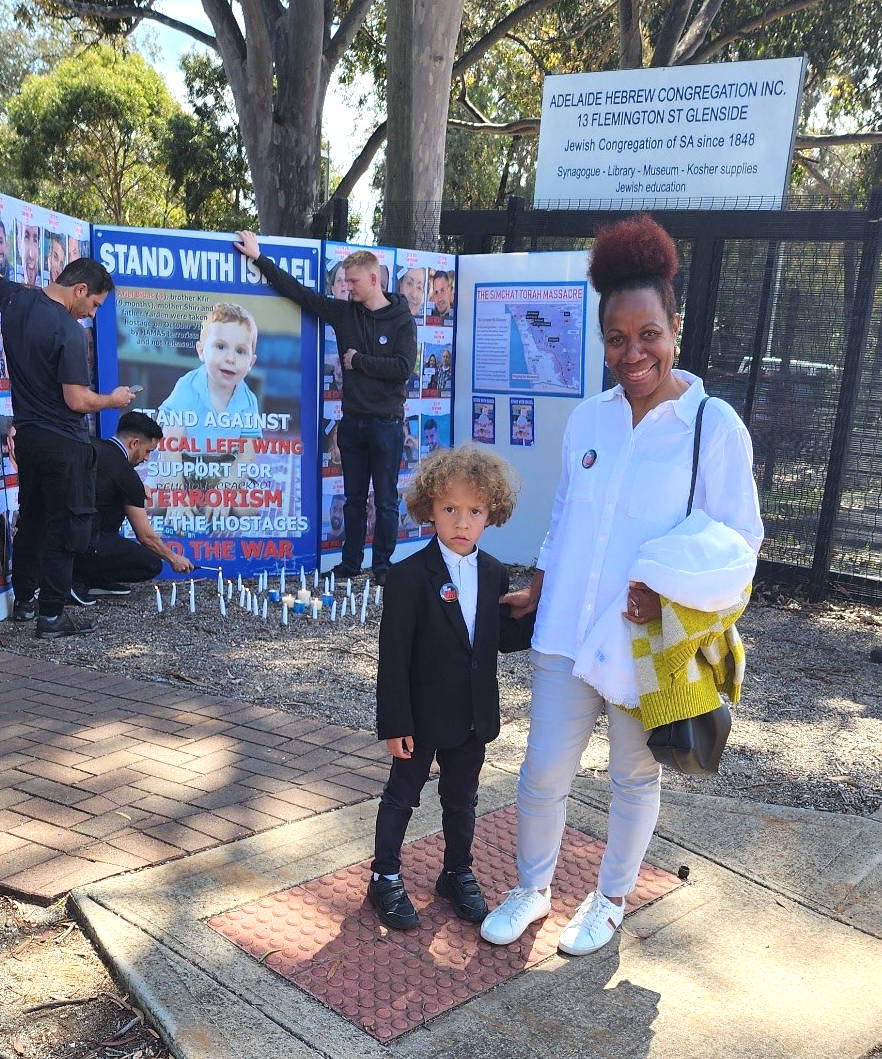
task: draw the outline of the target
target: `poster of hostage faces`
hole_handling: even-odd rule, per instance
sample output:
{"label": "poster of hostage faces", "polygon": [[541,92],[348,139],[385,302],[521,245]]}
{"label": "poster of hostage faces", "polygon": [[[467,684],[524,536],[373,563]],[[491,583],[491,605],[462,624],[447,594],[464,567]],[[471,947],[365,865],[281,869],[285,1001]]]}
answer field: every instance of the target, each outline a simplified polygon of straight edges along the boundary
{"label": "poster of hostage faces", "polygon": [[[148,499],[148,515],[169,546],[201,565],[221,566],[226,573],[315,567],[319,526],[316,502],[320,466],[316,406],[318,387],[318,337],[316,320],[266,284],[256,267],[233,248],[233,235],[95,227],[95,255],[112,273],[117,287],[96,320],[102,387],[109,389],[118,382],[141,387],[136,407],[159,421],[165,436],[142,470]],[[261,250],[283,269],[314,290],[320,283],[320,244],[314,241],[261,237]],[[114,413],[102,414],[102,435],[109,436],[116,423]]]}
{"label": "poster of hostage faces", "polygon": [[[403,449],[399,475],[399,541],[433,534],[432,526],[417,527],[407,514],[403,498],[407,482],[423,456],[437,448],[451,446],[451,404],[453,376],[455,259],[449,255],[384,247],[369,247],[340,243],[325,243],[325,294],[335,298],[349,298],[342,261],[353,251],[367,249],[376,255],[380,263],[381,286],[405,297],[417,328],[417,358],[405,387],[406,400],[402,425]],[[322,551],[333,552],[341,549],[343,533],[342,511],[344,500],[342,464],[336,442],[337,424],[342,414],[342,369],[334,331],[326,325],[323,336],[322,413],[320,428],[322,447]],[[373,497],[369,496],[367,508],[367,545],[371,544],[373,528]]]}
{"label": "poster of hostage faces", "polygon": [[89,255],[89,223],[7,196],[0,196],[0,278],[8,279],[32,287],[44,287],[55,280],[66,265],[77,258]]}

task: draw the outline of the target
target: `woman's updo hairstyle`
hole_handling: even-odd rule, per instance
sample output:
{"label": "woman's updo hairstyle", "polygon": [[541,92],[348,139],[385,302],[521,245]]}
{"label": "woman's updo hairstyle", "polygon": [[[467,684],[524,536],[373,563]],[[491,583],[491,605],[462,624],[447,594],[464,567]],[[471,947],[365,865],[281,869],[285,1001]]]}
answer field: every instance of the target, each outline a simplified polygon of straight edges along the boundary
{"label": "woman's updo hairstyle", "polygon": [[680,267],[676,247],[670,235],[646,213],[640,213],[599,229],[596,235],[591,257],[589,275],[593,286],[600,295],[599,320],[602,331],[606,306],[611,296],[624,291],[652,289],[657,292],[668,319],[672,323],[677,311],[677,304],[672,282]]}

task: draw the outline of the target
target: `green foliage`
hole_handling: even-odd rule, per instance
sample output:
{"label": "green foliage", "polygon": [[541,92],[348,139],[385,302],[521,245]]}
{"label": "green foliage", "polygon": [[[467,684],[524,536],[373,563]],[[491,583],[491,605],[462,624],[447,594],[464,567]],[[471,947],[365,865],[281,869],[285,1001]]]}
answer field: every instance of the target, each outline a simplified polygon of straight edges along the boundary
{"label": "green foliage", "polygon": [[75,57],[62,60],[51,73],[28,76],[18,97],[8,102],[5,141],[7,171],[14,185],[5,189],[37,203],[103,223],[151,226],[178,226],[185,217],[173,194],[161,155],[170,119],[180,113],[163,80],[139,55],[124,55],[107,45],[94,47]]}
{"label": "green foliage", "polygon": [[46,72],[64,56],[74,53],[78,45],[74,36],[65,23],[53,23],[48,20],[39,25],[31,25],[16,17],[15,4],[10,0],[0,0],[0,105],[5,105],[6,100],[17,94],[25,77],[29,74]]}

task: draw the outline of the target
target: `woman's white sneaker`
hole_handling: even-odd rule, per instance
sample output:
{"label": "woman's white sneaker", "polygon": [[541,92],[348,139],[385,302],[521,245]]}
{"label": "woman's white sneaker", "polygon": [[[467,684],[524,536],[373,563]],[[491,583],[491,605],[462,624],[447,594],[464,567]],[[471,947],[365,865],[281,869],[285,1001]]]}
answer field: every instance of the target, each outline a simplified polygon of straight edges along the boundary
{"label": "woman's white sneaker", "polygon": [[502,945],[510,944],[519,938],[531,924],[547,915],[551,907],[550,886],[543,891],[536,888],[518,887],[510,891],[504,902],[488,914],[481,924],[480,933],[485,940],[493,944]]}
{"label": "woman's white sneaker", "polygon": [[582,903],[560,936],[558,948],[565,953],[577,956],[591,954],[604,946],[611,940],[623,920],[625,910],[624,903],[620,906],[609,900],[600,892],[592,892]]}

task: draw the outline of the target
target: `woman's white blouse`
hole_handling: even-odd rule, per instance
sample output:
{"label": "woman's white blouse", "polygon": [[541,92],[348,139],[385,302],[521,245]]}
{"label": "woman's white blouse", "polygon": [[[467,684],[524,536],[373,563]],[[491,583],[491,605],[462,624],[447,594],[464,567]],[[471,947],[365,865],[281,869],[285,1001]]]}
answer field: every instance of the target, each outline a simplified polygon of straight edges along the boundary
{"label": "woman's white blouse", "polygon": [[[534,650],[576,659],[579,648],[595,622],[625,589],[641,543],[664,535],[685,518],[691,480],[695,415],[705,393],[701,379],[678,369],[673,373],[691,385],[679,398],[656,406],[633,428],[631,408],[620,385],[582,402],[571,414],[563,439],[561,476],[554,500],[550,524],[536,564],[545,571],[533,640]],[[756,554],[762,543],[763,529],[752,471],[752,445],[747,429],[727,403],[714,399],[705,406],[702,424],[699,471],[693,506],[739,533]]]}

